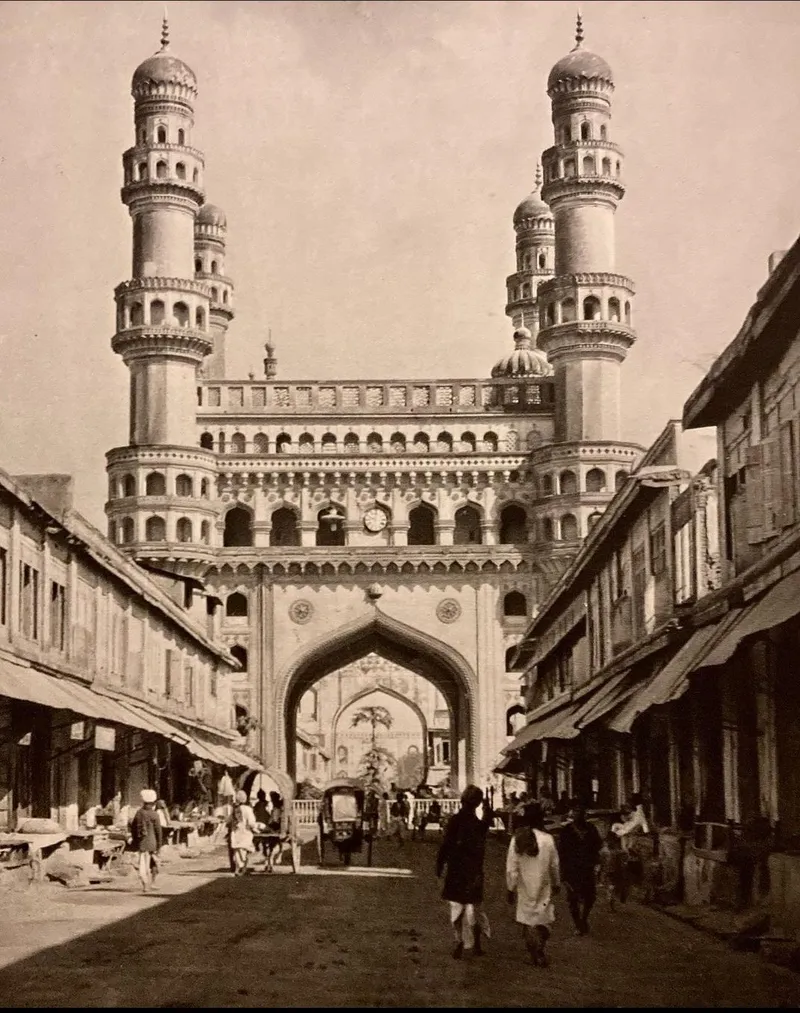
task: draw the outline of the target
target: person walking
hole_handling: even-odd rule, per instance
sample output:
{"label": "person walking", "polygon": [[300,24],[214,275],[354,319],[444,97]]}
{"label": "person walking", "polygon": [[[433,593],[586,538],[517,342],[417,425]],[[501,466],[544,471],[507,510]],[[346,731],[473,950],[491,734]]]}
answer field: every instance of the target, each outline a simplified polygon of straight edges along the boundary
{"label": "person walking", "polygon": [[162,826],[155,808],[157,793],[151,789],[143,789],[140,794],[142,805],[134,815],[131,825],[131,847],[138,852],[138,872],[144,893],[148,892],[152,887],[158,872],[158,857],[163,841]]}
{"label": "person walking", "polygon": [[249,854],[254,851],[254,845],[253,834],[256,828],[256,820],[253,810],[248,803],[248,798],[245,792],[240,790],[236,793],[232,813],[229,819],[228,827],[229,831],[229,846],[233,859],[235,876],[242,876],[246,874]]}
{"label": "person walking", "polygon": [[589,931],[589,916],[596,899],[596,884],[603,846],[602,838],[596,827],[587,820],[585,806],[576,802],[571,809],[571,821],[560,830],[558,847],[562,880],[566,888],[568,905],[578,935],[586,935]]}
{"label": "person walking", "polygon": [[399,791],[396,795],[395,801],[391,803],[388,836],[390,838],[396,838],[398,843],[398,848],[403,848],[406,837],[409,811],[409,806],[404,794]]}
{"label": "person walking", "polygon": [[509,902],[513,902],[516,895],[516,921],[522,925],[525,943],[532,963],[536,966],[546,967],[549,963],[546,946],[555,917],[553,898],[560,888],[560,874],[558,853],[553,837],[544,830],[544,811],[539,803],[529,803],[524,808],[520,817],[521,826],[514,832],[508,848],[506,864],[506,878]]}
{"label": "person walking", "polygon": [[[483,954],[482,937],[491,938],[488,918],[482,908],[484,888],[484,863],[486,838],[493,819],[493,813],[480,788],[469,784],[461,795],[461,808],[449,821],[437,856],[436,877],[445,876],[442,897],[449,903],[451,924],[456,944],[452,954],[455,959],[460,959],[466,951],[478,956]],[[483,803],[483,816],[478,818],[477,811]]]}

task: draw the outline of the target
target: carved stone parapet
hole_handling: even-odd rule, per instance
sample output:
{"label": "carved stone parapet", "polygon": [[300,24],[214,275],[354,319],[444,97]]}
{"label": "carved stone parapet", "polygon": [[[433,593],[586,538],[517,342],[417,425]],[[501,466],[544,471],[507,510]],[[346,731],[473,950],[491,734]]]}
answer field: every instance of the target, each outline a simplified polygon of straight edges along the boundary
{"label": "carved stone parapet", "polygon": [[149,143],[136,145],[126,150],[123,154],[123,159],[131,157],[138,159],[145,157],[150,151],[174,151],[187,153],[197,160],[203,167],[205,166],[204,155],[202,151],[191,146],[165,142],[147,142]]}
{"label": "carved stone parapet", "polygon": [[592,356],[611,357],[623,360],[636,339],[635,332],[628,326],[619,322],[605,321],[573,321],[541,329],[539,333],[539,345],[547,354],[551,361],[568,357],[583,357]]}
{"label": "carved stone parapet", "polygon": [[209,287],[203,281],[195,279],[155,277],[143,277],[125,281],[116,286],[114,294],[117,299],[124,295],[140,291],[167,290],[198,294],[210,298]]}
{"label": "carved stone parapet", "polygon": [[543,184],[541,192],[542,198],[550,205],[569,198],[578,199],[605,199],[610,205],[615,206],[623,197],[625,193],[625,187],[619,180],[608,176],[595,175],[589,176],[576,175],[569,177],[562,177],[551,180]]}
{"label": "carved stone parapet", "polygon": [[120,191],[121,199],[129,208],[132,214],[138,210],[146,210],[155,205],[161,204],[189,212],[194,216],[198,207],[204,203],[204,191],[200,186],[188,180],[177,179],[136,180],[123,186]]}
{"label": "carved stone parapet", "polygon": [[571,274],[561,274],[541,283],[538,290],[539,298],[551,295],[559,296],[574,294],[573,289],[580,288],[611,287],[624,290],[631,295],[635,295],[635,287],[633,281],[628,277],[612,272],[583,272]]}
{"label": "carved stone parapet", "polygon": [[165,445],[161,446],[136,445],[115,448],[107,452],[106,457],[108,465],[146,463],[150,465],[177,465],[185,467],[202,467],[216,472],[217,458],[215,452],[196,447],[186,447]]}
{"label": "carved stone parapet", "polygon": [[111,342],[113,351],[121,355],[126,362],[139,358],[148,358],[159,355],[172,356],[191,359],[199,363],[207,355],[212,351],[212,341],[207,333],[189,328],[150,325],[130,328],[119,332],[113,337]]}

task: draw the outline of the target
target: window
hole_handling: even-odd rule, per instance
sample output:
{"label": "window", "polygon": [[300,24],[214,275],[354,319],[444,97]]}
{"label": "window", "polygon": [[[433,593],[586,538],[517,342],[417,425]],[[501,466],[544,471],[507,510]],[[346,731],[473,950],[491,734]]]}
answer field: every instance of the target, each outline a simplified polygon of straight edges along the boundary
{"label": "window", "polygon": [[470,432],[464,432],[461,437],[461,451],[464,453],[475,453],[477,444],[476,438],[474,434]]}
{"label": "window", "polygon": [[0,625],[6,625],[7,621],[7,591],[8,569],[8,554],[5,548],[0,547]]}
{"label": "window", "polygon": [[235,507],[226,513],[223,540],[223,547],[253,546],[253,536],[252,515],[250,511],[243,507]]}
{"label": "window", "polygon": [[135,537],[134,519],[130,517],[122,518],[120,531],[121,533],[121,540],[122,544],[129,544],[133,542]]}
{"label": "window", "polygon": [[300,544],[296,513],[290,508],[282,507],[272,513],[272,524],[270,532],[270,546],[294,546]]}
{"label": "window", "polygon": [[122,484],[122,495],[126,498],[132,497],[136,495],[136,483],[133,475],[128,474],[123,477]]}
{"label": "window", "polygon": [[218,674],[216,669],[213,667],[209,674],[209,692],[211,697],[217,698],[218,694]]}
{"label": "window", "polygon": [[484,452],[493,453],[497,452],[498,448],[498,438],[496,434],[492,432],[488,432],[484,435],[483,446]]}
{"label": "window", "polygon": [[204,311],[202,307],[197,307],[195,314],[195,319],[196,327],[200,329],[205,329],[205,315]]}
{"label": "window", "polygon": [[619,491],[625,484],[628,478],[628,473],[624,471],[617,471],[615,478],[615,491]]}
{"label": "window", "polygon": [[154,516],[147,519],[145,527],[145,540],[149,542],[165,541],[166,537],[166,527],[164,519],[158,516]]}
{"label": "window", "polygon": [[367,436],[366,443],[368,453],[381,453],[383,448],[383,442],[382,438],[378,433],[372,432]]}
{"label": "window", "polygon": [[318,525],[316,535],[316,545],[321,546],[340,546],[345,544],[344,515],[341,509],[331,505],[318,513],[317,518]]}
{"label": "window", "polygon": [[430,445],[429,437],[424,433],[419,433],[415,434],[413,445],[414,452],[419,453],[427,453]]}
{"label": "window", "polygon": [[527,615],[527,603],[525,595],[518,591],[511,591],[505,595],[503,603],[503,615],[509,617],[523,617]]}
{"label": "window", "polygon": [[242,646],[236,645],[231,648],[231,654],[239,663],[243,672],[248,671],[248,651]]}
{"label": "window", "polygon": [[449,433],[443,432],[439,434],[437,441],[437,448],[440,453],[448,453],[452,451],[453,445],[452,437]]}
{"label": "window", "polygon": [[593,468],[588,471],[586,475],[586,492],[603,492],[606,488],[606,477],[604,471],[597,468]]}
{"label": "window", "polygon": [[175,168],[176,172],[176,176],[180,179],[186,179],[186,165],[182,162],[177,162]]}
{"label": "window", "polygon": [[581,123],[580,130],[580,135],[582,140],[587,140],[591,139],[591,127],[589,122],[585,121]]}
{"label": "window", "polygon": [[195,261],[195,273],[202,273],[203,269],[202,259],[197,258]]}
{"label": "window", "polygon": [[583,302],[583,319],[591,321],[600,319],[601,315],[601,304],[599,299],[594,296],[588,296]]}
{"label": "window", "polygon": [[167,132],[165,126],[159,126],[157,130],[157,143],[162,144],[167,142]]}
{"label": "window", "polygon": [[177,523],[176,528],[176,536],[178,542],[192,542],[192,522],[187,518],[180,518]]}
{"label": "window", "polygon": [[607,139],[607,127],[604,123],[600,128],[600,137],[603,141]]}
{"label": "window", "polygon": [[164,475],[160,473],[151,473],[147,475],[145,483],[145,491],[147,496],[166,496],[166,484]]}
{"label": "window", "polygon": [[200,444],[201,448],[209,450],[214,450],[214,441],[213,436],[210,432],[206,432],[201,435]]}
{"label": "window", "polygon": [[501,511],[499,539],[501,544],[511,544],[524,543],[528,542],[527,519],[526,511],[521,507],[516,505],[509,505]]}
{"label": "window", "polygon": [[168,172],[168,164],[164,161],[159,161],[156,165],[156,177],[159,179],[163,179],[167,178]]}
{"label": "window", "polygon": [[180,146],[185,144],[185,132],[183,128],[179,128],[177,134],[177,142]]}
{"label": "window", "polygon": [[253,442],[253,449],[255,454],[267,454],[269,451],[269,443],[268,438],[264,433],[259,433],[255,435]]}
{"label": "window", "polygon": [[291,438],[288,434],[282,433],[276,439],[276,452],[280,454],[286,454],[291,453],[291,448],[292,442]]}
{"label": "window", "polygon": [[210,524],[207,520],[201,521],[200,535],[200,539],[203,544],[210,544]]}
{"label": "window", "polygon": [[51,648],[60,651],[65,651],[66,625],[66,588],[62,585],[55,581],[51,581],[49,609],[49,643]]}
{"label": "window", "polygon": [[176,495],[182,497],[192,497],[193,493],[193,482],[191,477],[184,474],[182,474],[176,477]]}
{"label": "window", "polygon": [[665,527],[664,522],[660,522],[653,529],[650,534],[650,563],[651,573],[655,576],[662,574],[667,569],[667,561]]}
{"label": "window", "polygon": [[553,476],[549,473],[542,475],[542,496],[549,496],[553,494],[554,485],[553,482]]}
{"label": "window", "polygon": [[233,454],[244,454],[246,451],[246,441],[245,436],[241,433],[234,433],[231,438],[231,443],[230,452]]}
{"label": "window", "polygon": [[39,574],[37,570],[27,563],[20,563],[19,625],[22,636],[30,640],[38,640],[39,636]]}
{"label": "window", "polygon": [[247,596],[240,592],[235,592],[229,596],[226,602],[226,616],[231,617],[247,618],[249,613],[249,606]]}
{"label": "window", "polygon": [[567,298],[562,301],[561,306],[561,323],[570,322],[576,320],[576,304],[574,298]]}
{"label": "window", "polygon": [[406,450],[406,439],[404,435],[400,433],[395,433],[390,437],[391,450],[395,453],[404,453]]}
{"label": "window", "polygon": [[202,498],[209,498],[209,480],[206,478],[202,478],[200,485],[200,494]]}
{"label": "window", "polygon": [[354,454],[359,452],[359,437],[354,433],[349,433],[344,437],[343,445],[345,453]]}
{"label": "window", "polygon": [[458,509],[455,514],[455,523],[453,537],[454,544],[482,544],[480,520],[480,515],[474,506],[465,506]]}
{"label": "window", "polygon": [[559,480],[560,492],[561,496],[570,495],[575,495],[578,491],[578,484],[576,476],[574,472],[570,470],[566,470],[561,473]]}
{"label": "window", "polygon": [[421,503],[409,512],[409,528],[407,540],[409,545],[432,545],[436,543],[435,528],[435,510],[427,504]]}
{"label": "window", "polygon": [[217,261],[212,261],[211,264],[211,273],[215,275],[218,273],[218,265]]}
{"label": "window", "polygon": [[571,514],[566,514],[561,519],[561,539],[564,541],[577,541],[579,537],[577,518]]}

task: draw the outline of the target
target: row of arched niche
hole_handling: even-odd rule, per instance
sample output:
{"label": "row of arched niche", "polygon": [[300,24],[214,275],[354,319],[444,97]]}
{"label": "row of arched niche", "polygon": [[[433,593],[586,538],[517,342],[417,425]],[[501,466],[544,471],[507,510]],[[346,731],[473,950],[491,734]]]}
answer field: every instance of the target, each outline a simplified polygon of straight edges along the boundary
{"label": "row of arched niche", "polygon": [[[318,440],[309,432],[301,434],[295,443],[290,434],[284,432],[277,435],[273,441],[264,433],[255,433],[248,452],[248,442],[244,434],[236,432],[229,437],[221,431],[216,440],[211,432],[204,432],[200,438],[200,447],[209,450],[215,450],[219,453],[241,454],[250,453],[267,455],[272,452],[282,454],[348,453],[353,454],[365,453],[376,454],[385,452],[426,454],[430,452],[451,453],[497,452],[500,448],[500,439],[496,433],[489,431],[480,440],[473,432],[463,432],[459,440],[447,432],[441,432],[435,440],[423,432],[417,433],[410,442],[399,432],[393,434],[386,443],[378,432],[370,433],[362,443],[357,434],[349,433],[340,442],[334,433],[324,433]],[[504,451],[515,452],[519,451],[519,434],[515,429],[506,433]]]}
{"label": "row of arched niche", "polygon": [[[145,475],[144,495],[155,497],[175,496],[183,498],[194,498],[195,494],[202,498],[209,498],[210,482],[208,478],[201,478],[196,486],[194,478],[187,474],[179,474],[174,481],[174,493],[168,492],[167,481],[163,473],[155,471]],[[578,473],[566,468],[559,473],[544,473],[539,477],[541,496],[566,496],[579,494],[581,490]],[[112,477],[109,486],[109,499],[130,498],[139,495],[135,476],[129,473],[119,477]],[[584,480],[584,489],[588,494],[608,491],[607,473],[602,468],[591,468],[586,473]],[[619,470],[615,473],[614,486],[617,491],[629,477],[627,471]],[[519,481],[519,472],[511,472],[510,481]]]}

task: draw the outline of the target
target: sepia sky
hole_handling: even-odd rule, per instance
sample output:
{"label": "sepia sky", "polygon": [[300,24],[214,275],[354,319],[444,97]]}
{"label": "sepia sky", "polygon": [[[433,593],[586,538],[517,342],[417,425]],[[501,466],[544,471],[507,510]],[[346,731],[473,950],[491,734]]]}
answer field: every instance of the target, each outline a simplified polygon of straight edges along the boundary
{"label": "sepia sky", "polygon": [[[228,273],[235,279],[237,316],[229,332],[229,376],[262,375],[263,343],[272,327],[280,378],[483,377],[512,343],[503,282],[514,266],[513,209],[532,187],[537,158],[552,138],[545,84],[549,68],[573,46],[575,4],[558,2],[330,2],[187,2],[169,3],[172,51],[190,64],[199,78],[195,142],[205,153],[207,198],[228,213]],[[791,245],[799,231],[800,116],[797,111],[800,3],[758,2],[582,2],[587,48],[607,58],[616,78],[611,137],[625,150],[627,194],[617,213],[618,270],[635,280],[638,342],[623,369],[625,437],[647,443],[682,406],[712,360],[734,336],[766,275],[768,254]],[[127,441],[127,370],[109,348],[114,326],[113,288],[130,275],[131,221],[119,198],[122,153],[133,141],[130,77],[137,64],[158,49],[162,4],[147,2],[71,2],[0,3],[0,198],[3,210],[0,232],[0,467],[13,473],[51,471],[75,473],[78,508],[103,527],[104,451]]]}

